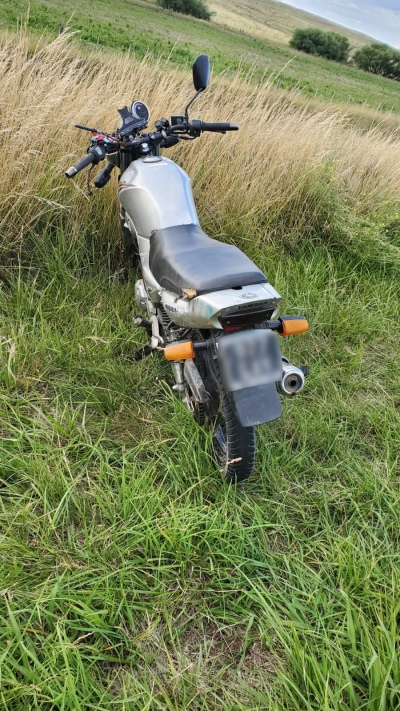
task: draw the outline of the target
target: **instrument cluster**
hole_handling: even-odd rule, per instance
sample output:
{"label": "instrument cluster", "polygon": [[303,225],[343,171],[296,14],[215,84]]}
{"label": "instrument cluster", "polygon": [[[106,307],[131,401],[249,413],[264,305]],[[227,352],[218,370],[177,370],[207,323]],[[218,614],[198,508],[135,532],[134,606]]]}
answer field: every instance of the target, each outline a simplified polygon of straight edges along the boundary
{"label": "instrument cluster", "polygon": [[137,119],[145,120],[147,124],[150,118],[150,113],[149,109],[145,103],[141,101],[135,101],[132,103],[131,110],[132,116]]}

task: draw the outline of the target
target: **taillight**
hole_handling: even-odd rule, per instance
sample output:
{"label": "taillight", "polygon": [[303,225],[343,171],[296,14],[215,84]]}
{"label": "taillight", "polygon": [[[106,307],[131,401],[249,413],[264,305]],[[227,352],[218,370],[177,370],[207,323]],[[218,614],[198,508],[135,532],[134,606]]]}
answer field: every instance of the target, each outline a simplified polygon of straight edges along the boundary
{"label": "taillight", "polygon": [[245,327],[264,322],[270,318],[276,308],[276,304],[266,304],[259,306],[252,304],[237,311],[222,313],[219,317],[219,321],[222,327],[225,332],[239,330]]}
{"label": "taillight", "polygon": [[234,332],[242,330],[246,330],[246,326],[240,325],[234,325],[228,326],[230,325],[225,325],[224,327],[223,325],[223,330],[225,333]]}

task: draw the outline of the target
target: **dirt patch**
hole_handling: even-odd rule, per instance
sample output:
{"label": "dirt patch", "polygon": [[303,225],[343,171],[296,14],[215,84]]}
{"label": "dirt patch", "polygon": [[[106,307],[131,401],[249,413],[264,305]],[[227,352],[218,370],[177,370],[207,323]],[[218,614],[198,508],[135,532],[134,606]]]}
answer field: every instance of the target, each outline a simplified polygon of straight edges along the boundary
{"label": "dirt patch", "polygon": [[218,696],[225,697],[224,689],[229,688],[243,700],[247,698],[249,688],[260,688],[271,685],[276,674],[279,662],[276,656],[246,624],[241,623],[223,626],[208,618],[195,619],[191,617],[183,623],[179,619],[179,628],[174,629],[160,622],[154,624],[149,620],[145,628],[134,636],[130,636],[130,642],[136,649],[138,663],[134,665],[131,661],[126,664],[100,664],[100,673],[108,692],[115,697],[120,695],[122,690],[134,690],[139,678],[154,690],[158,689],[171,698],[179,698],[181,692],[190,688],[195,698],[210,695],[210,708],[214,708],[212,700]]}

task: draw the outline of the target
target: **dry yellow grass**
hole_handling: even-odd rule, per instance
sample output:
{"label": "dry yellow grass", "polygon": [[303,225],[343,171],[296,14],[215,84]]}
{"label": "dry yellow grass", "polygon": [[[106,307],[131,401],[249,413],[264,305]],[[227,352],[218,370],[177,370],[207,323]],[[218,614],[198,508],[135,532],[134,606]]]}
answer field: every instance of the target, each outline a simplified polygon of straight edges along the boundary
{"label": "dry yellow grass", "polygon": [[[291,102],[287,95],[275,91],[268,82],[261,87],[219,77],[197,103],[193,115],[200,114],[204,120],[240,120],[240,133],[221,137],[206,136],[192,144],[177,146],[175,153],[193,178],[200,209],[207,227],[217,233],[235,230],[246,236],[256,231],[263,240],[282,232],[299,237],[308,236],[320,228],[329,231],[329,217],[320,217],[333,198],[362,216],[378,209],[400,194],[400,140],[377,129],[362,132],[351,126],[347,117],[329,109],[302,107]],[[40,224],[42,230],[67,213],[70,231],[79,230],[93,210],[102,213],[101,225],[107,224],[109,214],[114,219],[116,204],[113,189],[102,190],[91,202],[85,197],[82,175],[71,184],[64,179],[64,170],[85,152],[88,137],[74,128],[76,122],[112,130],[116,125],[116,109],[134,97],[144,99],[152,109],[153,118],[181,111],[192,93],[191,78],[177,70],[130,59],[125,55],[101,55],[98,51],[81,59],[66,35],[32,51],[26,34],[3,37],[1,49],[1,137],[3,161],[2,189],[0,197],[1,230],[8,243],[18,241]]]}
{"label": "dry yellow grass", "polygon": [[313,112],[322,108],[327,112],[338,116],[343,117],[355,127],[364,130],[368,130],[372,128],[378,128],[384,134],[390,135],[394,139],[398,138],[400,134],[400,115],[375,109],[360,105],[337,102],[335,101],[325,102],[320,99],[308,97],[300,93],[290,92],[290,103],[294,106]]}

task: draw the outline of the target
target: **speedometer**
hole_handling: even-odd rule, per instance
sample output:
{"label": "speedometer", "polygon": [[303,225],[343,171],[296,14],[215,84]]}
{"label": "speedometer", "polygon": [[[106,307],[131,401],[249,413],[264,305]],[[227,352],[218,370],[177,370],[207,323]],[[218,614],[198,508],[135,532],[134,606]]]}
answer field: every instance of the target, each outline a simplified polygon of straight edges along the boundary
{"label": "speedometer", "polygon": [[136,101],[132,103],[131,112],[134,118],[144,120],[148,123],[150,116],[150,112],[146,104],[140,101]]}

